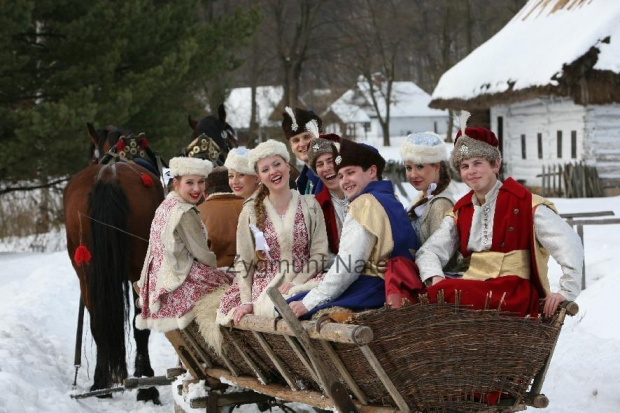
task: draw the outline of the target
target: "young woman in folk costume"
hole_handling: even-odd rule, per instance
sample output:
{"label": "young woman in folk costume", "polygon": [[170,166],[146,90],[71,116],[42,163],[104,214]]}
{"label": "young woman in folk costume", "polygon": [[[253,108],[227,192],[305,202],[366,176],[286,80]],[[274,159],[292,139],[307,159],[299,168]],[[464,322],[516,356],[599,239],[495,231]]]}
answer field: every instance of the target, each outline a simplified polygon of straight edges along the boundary
{"label": "young woman in folk costume", "polygon": [[[248,155],[250,151],[245,148],[232,148],[226,157],[224,175],[228,181],[227,183],[221,182],[221,186],[226,185],[226,190],[222,189],[215,192],[207,187],[207,199],[198,207],[202,221],[207,228],[209,235],[209,244],[216,255],[218,268],[231,267],[237,255],[237,224],[244,200],[248,199],[258,188],[259,181],[255,171],[248,167]],[[217,172],[213,171],[208,180]]]}
{"label": "young woman in folk costume", "polygon": [[421,194],[414,201],[408,212],[413,227],[422,245],[439,227],[446,214],[452,211],[458,192],[456,186],[451,180],[448,168],[448,158],[445,145],[439,135],[432,132],[409,134],[401,147],[401,158],[405,165],[407,181]]}
{"label": "young woman in folk costume", "polygon": [[[451,180],[448,168],[446,147],[441,138],[433,132],[423,132],[409,135],[403,143],[400,150],[405,167],[407,180],[420,194],[414,201],[408,212],[411,223],[421,245],[438,229],[444,217],[453,210],[458,189]],[[414,271],[386,272],[386,292],[388,304],[394,307],[400,307],[404,300],[412,302],[418,301],[413,290],[420,286],[417,271],[414,266]],[[460,255],[456,252],[451,258],[444,269],[448,273],[454,273],[460,270]]]}
{"label": "young woman in folk costume", "polygon": [[340,137],[334,134],[321,135],[321,138],[312,140],[309,146],[308,152],[308,165],[311,169],[319,178],[323,184],[321,190],[314,195],[322,209],[325,220],[329,247],[330,265],[338,252],[340,236],[348,205],[348,199],[340,186],[340,179],[336,171],[335,159],[338,155],[338,151],[337,147]]}
{"label": "young woman in folk costume", "polygon": [[[498,141],[494,133],[484,128],[464,127],[469,114],[465,112],[461,117],[461,129],[456,136],[454,149],[450,159],[451,164],[471,190],[455,204],[453,216],[445,217],[439,229],[429,238],[415,256],[422,281],[432,284],[426,291],[433,302],[442,289],[446,302],[459,302],[477,309],[498,307],[521,316],[539,314],[538,297],[545,299],[543,314],[551,316],[563,300],[575,300],[580,291],[579,280],[582,274],[583,248],[577,235],[557,214],[553,204],[540,196],[534,195],[511,178],[503,182],[497,178],[501,162]],[[456,250],[461,251],[469,266],[462,279],[445,279],[442,269]],[[547,275],[547,262],[549,253],[562,267],[559,292],[551,292]]]}
{"label": "young woman in folk costume", "polygon": [[248,166],[248,157],[250,152],[247,148],[239,147],[231,150],[228,154],[224,165],[228,170],[228,183],[233,193],[237,196],[246,200],[258,189],[260,182],[256,171]]}
{"label": "young woman in folk costume", "polygon": [[[218,262],[218,268],[231,267],[234,263],[236,255],[236,237],[238,218],[240,214],[244,200],[250,197],[259,187],[259,180],[254,170],[248,167],[248,160],[249,150],[245,148],[233,148],[227,155],[222,174],[227,180],[226,184],[222,181],[210,188],[207,184],[207,198],[198,208],[201,214],[201,218],[207,228],[209,235],[209,245],[216,254]],[[218,172],[214,171],[209,177],[208,182]],[[212,189],[216,187],[223,187],[216,191]]]}
{"label": "young woman in folk costume", "polygon": [[216,257],[208,248],[206,231],[201,221],[196,205],[204,194],[206,177],[213,168],[211,162],[195,158],[176,157],[170,160],[170,168],[173,179],[173,189],[157,209],[151,226],[149,246],[139,282],[141,313],[135,317],[136,327],[140,329],[152,329],[165,332],[186,327],[200,307],[209,307],[212,315],[215,311],[214,305],[231,282],[231,275],[216,269]]}
{"label": "young woman in folk costume", "polygon": [[327,261],[327,239],[323,215],[320,207],[312,195],[301,195],[296,191],[289,188],[288,183],[290,167],[288,163],[290,157],[285,144],[270,139],[250,151],[248,166],[256,170],[261,182],[259,190],[245,202],[239,220],[237,232],[237,250],[239,261],[235,267],[237,280],[222,298],[218,312],[218,323],[227,324],[231,319],[237,324],[246,313],[272,317],[276,315],[273,304],[266,294],[267,286],[278,286],[283,295],[310,289],[318,281],[316,275],[321,273]]}

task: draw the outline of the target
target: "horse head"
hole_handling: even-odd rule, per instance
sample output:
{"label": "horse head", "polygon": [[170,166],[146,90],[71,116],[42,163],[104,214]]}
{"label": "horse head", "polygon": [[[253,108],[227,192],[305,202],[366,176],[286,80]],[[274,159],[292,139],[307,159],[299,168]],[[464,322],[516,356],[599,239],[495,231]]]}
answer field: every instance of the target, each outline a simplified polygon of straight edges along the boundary
{"label": "horse head", "polygon": [[188,122],[193,131],[192,136],[192,141],[183,151],[183,155],[193,157],[198,157],[210,160],[217,166],[223,165],[227,154],[231,149],[237,147],[238,145],[236,132],[232,126],[226,122],[226,112],[223,104],[218,107],[218,117],[211,115],[204,117],[199,122],[188,115]]}
{"label": "horse head", "polygon": [[92,164],[105,164],[121,160],[128,161],[132,161],[144,167],[159,177],[158,165],[155,153],[150,149],[148,140],[145,134],[141,133],[137,135],[111,125],[101,130],[95,130],[91,123],[87,123],[88,132],[92,142],[89,149],[89,159]]}
{"label": "horse head", "polygon": [[88,151],[89,164],[98,164],[103,156],[105,154],[116,145],[120,137],[128,134],[128,132],[113,125],[109,125],[97,131],[91,123],[87,123],[87,129],[91,142]]}

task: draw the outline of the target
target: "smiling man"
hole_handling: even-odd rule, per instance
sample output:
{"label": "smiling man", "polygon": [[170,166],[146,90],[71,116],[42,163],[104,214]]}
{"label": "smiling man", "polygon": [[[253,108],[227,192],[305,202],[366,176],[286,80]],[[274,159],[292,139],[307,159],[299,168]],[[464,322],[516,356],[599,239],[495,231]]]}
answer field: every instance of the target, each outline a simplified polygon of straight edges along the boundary
{"label": "smiling man", "polygon": [[348,201],[340,187],[340,180],[336,171],[335,159],[338,155],[338,151],[336,146],[340,141],[340,137],[335,134],[327,134],[311,141],[308,152],[308,164],[311,169],[319,178],[323,184],[323,188],[314,195],[322,209],[326,224],[330,256],[330,265],[339,249],[339,240],[347,209]]}
{"label": "smiling man", "polygon": [[339,252],[333,264],[319,285],[306,294],[303,293],[289,299],[290,305],[297,317],[308,318],[321,309],[332,307],[343,307],[356,311],[382,307],[385,302],[385,285],[383,272],[378,268],[386,265],[387,260],[398,257],[413,259],[412,252],[419,246],[405,210],[394,194],[392,182],[381,180],[386,161],[375,148],[343,139],[340,144],[339,152],[334,161],[340,181],[340,186],[350,202],[342,230]]}
{"label": "smiling man", "polygon": [[[498,140],[492,131],[482,128],[462,126],[456,137],[450,161],[451,165],[460,175],[471,191],[455,204],[452,216],[445,217],[440,226],[415,255],[422,281],[432,285],[426,290],[431,301],[437,300],[437,295],[442,291],[446,302],[458,302],[476,308],[499,308],[522,316],[539,314],[539,297],[545,300],[543,312],[548,316],[552,315],[563,300],[575,300],[580,291],[579,284],[583,260],[583,249],[578,236],[556,212],[552,203],[532,193],[511,178],[502,181],[498,179],[501,157]],[[461,251],[469,267],[461,279],[445,279],[442,268],[457,249]],[[547,275],[547,262],[549,254],[561,265],[562,273],[559,292],[551,292]],[[461,125],[465,125],[468,114],[461,119]]]}
{"label": "smiling man", "polygon": [[302,194],[315,194],[321,191],[322,184],[319,178],[313,173],[308,164],[308,151],[311,140],[318,138],[323,126],[322,120],[311,110],[306,110],[298,108],[293,109],[287,106],[283,114],[282,128],[285,136],[289,143],[291,150],[298,160],[305,164],[296,182],[298,191]]}

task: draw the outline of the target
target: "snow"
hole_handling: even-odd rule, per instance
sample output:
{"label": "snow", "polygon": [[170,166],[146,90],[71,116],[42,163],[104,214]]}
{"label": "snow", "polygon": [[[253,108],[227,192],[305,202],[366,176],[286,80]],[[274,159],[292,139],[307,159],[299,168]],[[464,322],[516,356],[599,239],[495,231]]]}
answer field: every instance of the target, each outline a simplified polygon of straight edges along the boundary
{"label": "snow", "polygon": [[[74,400],[69,397],[71,393],[87,391],[92,382],[95,363],[95,349],[86,320],[82,362],[76,389],[72,389],[74,371],[73,356],[79,292],[78,283],[66,250],[51,252],[5,252],[25,250],[17,240],[0,240],[0,264],[0,394],[0,413],[11,412],[134,412],[138,413],[172,412],[175,398],[179,404],[188,405],[172,392],[173,387],[160,387],[162,406],[135,401],[135,392],[116,393],[112,399],[91,399]],[[577,299],[581,311],[575,318],[567,318],[542,390],[550,398],[550,406],[545,411],[553,413],[574,413],[581,412],[614,413],[620,411],[620,322],[614,309],[617,304],[616,294],[620,289],[620,278],[616,272],[620,265],[620,256],[617,252],[620,244],[620,232],[617,225],[585,226],[585,239],[587,287]],[[592,199],[553,199],[560,212],[612,211],[620,217],[620,197]],[[176,366],[177,358],[171,346],[162,334],[152,333],[150,341],[151,360],[156,375],[164,375],[167,369]],[[558,264],[551,260],[549,272],[552,288],[557,290],[561,271]],[[52,251],[62,244],[63,232],[47,235]],[[385,158],[398,160],[398,144],[391,148],[380,148]],[[259,412],[256,406],[244,406],[236,412]],[[294,411],[311,411],[308,407],[292,403]],[[416,193],[406,182],[405,187],[412,200]],[[132,339],[129,349],[132,363],[135,346]]]}
{"label": "snow", "polygon": [[[504,28],[444,74],[433,92],[432,99],[471,99],[479,95],[499,93],[509,90],[510,84],[514,82],[513,90],[556,84],[552,77],[561,75],[563,65],[571,63],[583,55],[593,46],[601,49],[594,69],[620,72],[620,2],[612,0],[569,1],[565,7],[552,11],[558,0],[542,2],[538,0],[530,0],[523,8]],[[611,40],[610,45],[599,42],[609,36]]]}
{"label": "snow", "polygon": [[[227,122],[239,129],[249,129],[251,117],[251,87],[243,87],[237,88],[231,90],[229,95],[225,102],[225,106],[227,111]],[[259,86],[256,91],[257,117],[257,121],[260,126],[278,126],[277,122],[270,121],[269,118],[282,99],[283,95],[283,86]]]}
{"label": "snow", "polygon": [[364,97],[359,95],[354,89],[348,90],[330,106],[329,110],[333,111],[344,123],[369,123],[371,120],[369,114],[361,108],[364,106],[368,106],[368,103]]}
{"label": "snow", "polygon": [[[390,116],[394,118],[439,117],[448,117],[447,111],[428,108],[432,97],[414,83],[407,81],[394,81],[392,85],[392,99]],[[376,116],[372,103],[369,87],[367,81],[359,81],[355,89],[351,89],[346,92],[329,107],[344,123],[366,123]],[[375,94],[381,115],[385,117],[386,105],[385,100],[380,92],[376,90]],[[387,87],[384,82],[381,87]]]}

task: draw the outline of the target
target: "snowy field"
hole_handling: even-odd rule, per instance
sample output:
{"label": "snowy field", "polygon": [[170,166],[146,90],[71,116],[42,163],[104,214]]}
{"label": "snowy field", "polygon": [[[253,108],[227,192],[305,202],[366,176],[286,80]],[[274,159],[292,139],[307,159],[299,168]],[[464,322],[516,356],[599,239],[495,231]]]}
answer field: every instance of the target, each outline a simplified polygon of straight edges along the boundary
{"label": "snowy field", "polygon": [[[113,399],[100,400],[95,398],[77,401],[70,399],[74,371],[73,356],[79,292],[78,284],[66,251],[36,253],[8,252],[21,249],[18,243],[0,245],[0,274],[0,412],[173,412],[173,398],[170,388],[160,388],[163,406],[135,402],[135,392],[114,395]],[[613,306],[620,288],[620,253],[620,225],[585,227],[587,287],[577,300],[580,307],[580,315],[567,321],[557,347],[543,390],[550,400],[550,407],[544,411],[557,413],[586,412],[615,413],[620,411],[620,323]],[[574,212],[612,210],[620,217],[620,197],[596,199],[554,199],[561,212]],[[176,358],[172,348],[160,333],[151,335],[151,356],[156,375],[164,375],[167,368],[175,366]],[[92,339],[86,324],[82,363],[76,391],[87,391],[92,381],[95,357]],[[550,271],[551,284],[556,284],[560,274],[559,266],[552,261]],[[255,407],[249,406],[239,410],[245,412],[259,412]],[[58,245],[58,239],[49,244]]]}

